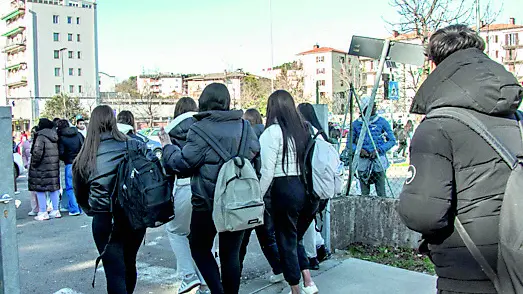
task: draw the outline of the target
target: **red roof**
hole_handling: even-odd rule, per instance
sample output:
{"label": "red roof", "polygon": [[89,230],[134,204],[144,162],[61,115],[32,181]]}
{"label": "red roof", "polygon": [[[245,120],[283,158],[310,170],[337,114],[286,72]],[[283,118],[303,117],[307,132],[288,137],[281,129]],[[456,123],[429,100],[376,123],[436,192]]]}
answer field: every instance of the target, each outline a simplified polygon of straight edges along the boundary
{"label": "red roof", "polygon": [[307,51],[297,54],[299,55],[316,54],[321,53],[334,52],[338,53],[347,54],[347,52],[328,47],[321,47],[319,48],[315,48],[312,50]]}
{"label": "red roof", "polygon": [[[488,31],[495,31],[512,29],[516,29],[523,28],[523,25],[511,24],[489,24],[491,25],[487,25],[481,28],[481,31],[485,32]],[[475,29],[475,27],[471,27],[474,29]]]}

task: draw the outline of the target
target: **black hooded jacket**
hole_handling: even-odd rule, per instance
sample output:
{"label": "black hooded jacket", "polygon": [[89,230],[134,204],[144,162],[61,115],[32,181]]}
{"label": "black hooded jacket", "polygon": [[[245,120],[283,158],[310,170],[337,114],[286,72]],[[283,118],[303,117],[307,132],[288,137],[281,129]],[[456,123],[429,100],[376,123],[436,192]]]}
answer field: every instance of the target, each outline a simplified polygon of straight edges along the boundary
{"label": "black hooded jacket", "polygon": [[78,132],[78,129],[74,127],[68,127],[58,131],[59,138],[58,143],[60,160],[61,160],[67,165],[72,164],[74,160],[80,151],[84,141],[84,138],[82,134]]}
{"label": "black hooded jacket", "polygon": [[54,129],[42,129],[36,133],[36,137],[31,152],[31,161],[29,169],[28,184],[30,191],[41,192],[52,192],[60,190],[60,172],[58,143],[58,135]]}
{"label": "black hooded jacket", "polygon": [[[187,132],[186,143],[181,150],[177,145],[168,145],[164,147],[162,159],[165,167],[168,173],[176,174],[182,177],[191,177],[191,188],[193,195],[192,200],[193,208],[197,211],[212,211],[214,195],[215,185],[220,169],[224,162],[221,158],[205,141],[191,129]],[[232,154],[237,154],[243,130],[242,117],[242,111],[208,111],[196,114],[194,117],[198,122],[193,123],[209,134],[217,138],[222,146]],[[248,128],[248,141],[246,158],[254,162],[255,168],[259,168],[259,156],[260,146],[257,137],[252,128]]]}
{"label": "black hooded jacket", "polygon": [[[459,217],[469,234],[493,268],[496,269],[499,215],[505,188],[510,172],[508,166],[482,138],[464,125],[452,119],[433,118],[424,120],[417,129],[411,143],[411,176],[407,181],[401,194],[398,212],[408,227],[422,234],[429,244],[430,256],[435,265],[438,276],[438,289],[449,291],[469,293],[496,293],[494,287],[467,249],[453,226],[455,217]],[[523,155],[522,139],[514,115],[522,99],[523,91],[514,76],[501,65],[493,61],[478,49],[467,49],[455,53],[443,61],[422,85],[414,99],[411,112],[424,115],[439,107],[456,107],[466,109],[482,121],[495,136],[515,155]]]}
{"label": "black hooded jacket", "polygon": [[185,145],[187,141],[187,135],[191,126],[197,121],[194,117],[188,117],[182,121],[174,127],[173,127],[169,133],[170,138],[172,143],[177,146],[181,148],[183,148]]}

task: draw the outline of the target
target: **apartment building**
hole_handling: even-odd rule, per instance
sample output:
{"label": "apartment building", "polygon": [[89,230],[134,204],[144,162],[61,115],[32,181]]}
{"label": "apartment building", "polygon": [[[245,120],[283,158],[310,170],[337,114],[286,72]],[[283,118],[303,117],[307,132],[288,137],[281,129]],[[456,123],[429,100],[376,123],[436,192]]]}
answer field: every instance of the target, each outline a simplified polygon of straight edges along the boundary
{"label": "apartment building", "polygon": [[37,118],[45,106],[45,100],[61,93],[81,98],[82,103],[92,104],[99,95],[97,37],[97,18],[96,5],[95,1],[75,0],[8,0],[0,4],[1,26],[4,47],[2,51],[5,63],[3,75],[5,82],[4,86],[5,90],[0,95],[5,97],[5,101],[13,106],[13,119],[26,122]]}
{"label": "apartment building", "polygon": [[304,85],[304,96],[314,102],[318,85],[320,100],[323,99],[345,98],[345,94],[349,87],[344,78],[346,72],[350,65],[349,58],[347,52],[327,47],[321,47],[318,45],[314,45],[312,50],[299,53],[298,57],[300,65],[303,69]]}
{"label": "apartment building", "polygon": [[143,92],[148,92],[163,97],[167,97],[180,96],[185,94],[183,82],[183,76],[170,73],[160,73],[158,74],[147,74],[139,75],[137,79],[137,83],[138,91]]}
{"label": "apartment building", "polygon": [[238,70],[237,72],[230,72],[216,73],[206,74],[189,77],[186,80],[188,91],[188,96],[192,97],[196,100],[200,96],[206,86],[212,83],[221,83],[226,85],[229,91],[231,99],[231,108],[236,109],[241,108],[241,100],[242,80],[247,74]]}
{"label": "apartment building", "polygon": [[480,35],[486,40],[486,53],[494,60],[502,64],[520,80],[523,81],[523,41],[519,38],[523,39],[523,25],[516,23],[516,18],[510,18],[508,23],[504,24],[493,24],[485,26],[481,29]]}

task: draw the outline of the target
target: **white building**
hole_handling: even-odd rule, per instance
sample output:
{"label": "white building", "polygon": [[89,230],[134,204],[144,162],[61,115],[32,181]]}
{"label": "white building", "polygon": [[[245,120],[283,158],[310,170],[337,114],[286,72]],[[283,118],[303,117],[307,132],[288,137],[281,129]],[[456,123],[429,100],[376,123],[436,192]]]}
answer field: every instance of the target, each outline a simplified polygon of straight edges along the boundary
{"label": "white building", "polygon": [[99,85],[100,93],[115,93],[116,91],[116,86],[117,82],[116,81],[116,77],[111,75],[104,72],[99,72]]}
{"label": "white building", "polygon": [[486,26],[481,30],[480,35],[486,40],[486,53],[494,60],[502,64],[520,80],[523,80],[523,41],[520,40],[520,36],[523,40],[523,25],[516,24],[515,18],[510,18],[508,24],[493,24]]}
{"label": "white building", "polygon": [[85,105],[92,104],[99,95],[98,79],[97,22],[96,4],[92,1],[76,0],[28,0],[24,1],[16,0],[8,0],[1,3],[0,10],[2,25],[2,36],[4,40],[3,53],[3,58],[6,62],[4,75],[5,81],[5,91],[1,91],[7,102],[13,105],[13,119],[18,120],[35,120],[45,105],[45,100],[55,95],[62,93],[80,98]]}
{"label": "white building", "polygon": [[316,96],[316,88],[318,83],[318,90],[320,99],[330,99],[339,98],[343,99],[349,86],[346,82],[343,77],[349,67],[349,58],[346,52],[327,47],[321,47],[318,45],[314,45],[312,50],[306,51],[298,54],[299,61],[303,69],[304,83],[304,97],[309,99],[314,100]]}
{"label": "white building", "polygon": [[152,74],[142,75],[138,76],[137,81],[137,90],[141,92],[148,91],[152,93],[163,97],[180,96],[184,94],[183,87],[183,76],[170,73],[172,74],[163,74]]}
{"label": "white building", "polygon": [[240,72],[225,72],[223,73],[216,73],[193,76],[185,79],[187,86],[189,96],[197,100],[203,91],[205,87],[212,83],[220,83],[225,84],[229,91],[231,99],[231,108],[236,109],[241,108],[241,98],[242,80],[247,74]]}

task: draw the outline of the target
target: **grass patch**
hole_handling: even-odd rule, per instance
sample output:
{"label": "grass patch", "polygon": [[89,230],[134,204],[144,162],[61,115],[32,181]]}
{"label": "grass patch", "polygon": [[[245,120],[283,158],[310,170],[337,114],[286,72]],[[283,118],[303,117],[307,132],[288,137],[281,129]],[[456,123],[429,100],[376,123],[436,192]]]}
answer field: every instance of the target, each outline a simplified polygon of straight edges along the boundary
{"label": "grass patch", "polygon": [[420,254],[415,249],[397,247],[364,245],[360,243],[354,243],[347,248],[347,254],[352,257],[368,261],[387,265],[400,268],[424,273],[432,275],[435,275],[435,271],[434,266],[428,257]]}

